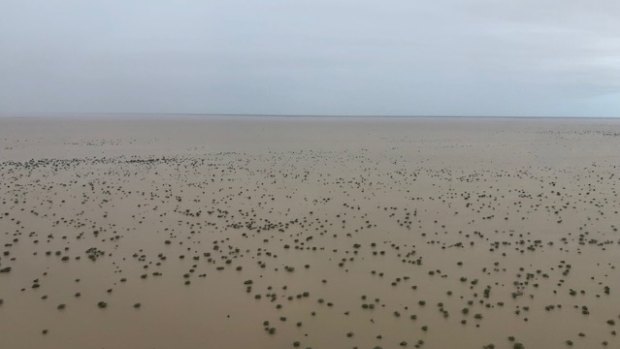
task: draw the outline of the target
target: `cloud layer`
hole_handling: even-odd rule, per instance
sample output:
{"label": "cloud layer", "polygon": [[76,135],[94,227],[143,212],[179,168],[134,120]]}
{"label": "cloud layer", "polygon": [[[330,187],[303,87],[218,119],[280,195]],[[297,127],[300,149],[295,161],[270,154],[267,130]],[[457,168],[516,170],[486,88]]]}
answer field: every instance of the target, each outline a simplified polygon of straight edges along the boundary
{"label": "cloud layer", "polygon": [[330,114],[620,116],[620,2],[616,0],[530,0],[510,1],[490,0],[380,1],[358,0],[270,0],[146,1],[4,0],[0,6],[0,112],[116,112],[197,113]]}

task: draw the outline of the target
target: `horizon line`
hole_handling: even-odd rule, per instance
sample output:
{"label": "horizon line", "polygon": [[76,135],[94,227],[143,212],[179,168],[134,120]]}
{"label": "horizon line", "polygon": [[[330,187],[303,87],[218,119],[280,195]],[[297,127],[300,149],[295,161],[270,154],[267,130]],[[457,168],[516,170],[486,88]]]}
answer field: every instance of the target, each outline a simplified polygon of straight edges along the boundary
{"label": "horizon line", "polygon": [[290,114],[276,113],[272,114],[260,113],[185,113],[181,112],[177,113],[169,112],[0,112],[0,118],[57,117],[98,116],[177,116],[200,117],[259,117],[292,118],[296,117],[315,118],[468,118],[503,119],[611,119],[615,119],[620,118],[620,115],[616,116],[593,116],[571,115],[475,115],[471,114],[463,115],[446,115],[442,114],[438,115],[404,114],[302,114]]}

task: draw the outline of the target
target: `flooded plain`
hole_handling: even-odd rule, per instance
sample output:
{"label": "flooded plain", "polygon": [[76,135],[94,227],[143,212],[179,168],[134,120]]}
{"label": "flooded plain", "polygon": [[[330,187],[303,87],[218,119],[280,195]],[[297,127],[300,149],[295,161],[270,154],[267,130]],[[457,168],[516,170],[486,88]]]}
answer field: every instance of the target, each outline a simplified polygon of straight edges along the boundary
{"label": "flooded plain", "polygon": [[0,348],[360,348],[618,348],[620,320],[620,197],[620,119],[334,118],[117,116],[88,118],[0,118]]}

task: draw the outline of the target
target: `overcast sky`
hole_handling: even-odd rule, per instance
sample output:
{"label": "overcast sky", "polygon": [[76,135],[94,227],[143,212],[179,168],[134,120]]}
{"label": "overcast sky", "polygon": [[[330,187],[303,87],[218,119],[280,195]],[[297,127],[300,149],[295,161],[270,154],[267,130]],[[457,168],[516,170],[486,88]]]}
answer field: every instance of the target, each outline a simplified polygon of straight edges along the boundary
{"label": "overcast sky", "polygon": [[280,1],[260,0],[104,0],[0,0],[0,113],[53,112],[236,113],[282,114],[487,115],[596,116],[620,116],[620,0],[284,0]]}

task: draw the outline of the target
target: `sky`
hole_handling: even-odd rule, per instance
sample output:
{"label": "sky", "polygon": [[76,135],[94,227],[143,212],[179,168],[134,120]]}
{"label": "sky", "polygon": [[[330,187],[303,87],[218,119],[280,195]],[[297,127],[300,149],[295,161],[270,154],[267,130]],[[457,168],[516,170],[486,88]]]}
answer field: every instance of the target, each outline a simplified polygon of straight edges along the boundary
{"label": "sky", "polygon": [[105,0],[0,0],[0,113],[189,113],[234,114],[559,116],[620,116],[620,0],[335,0]]}

